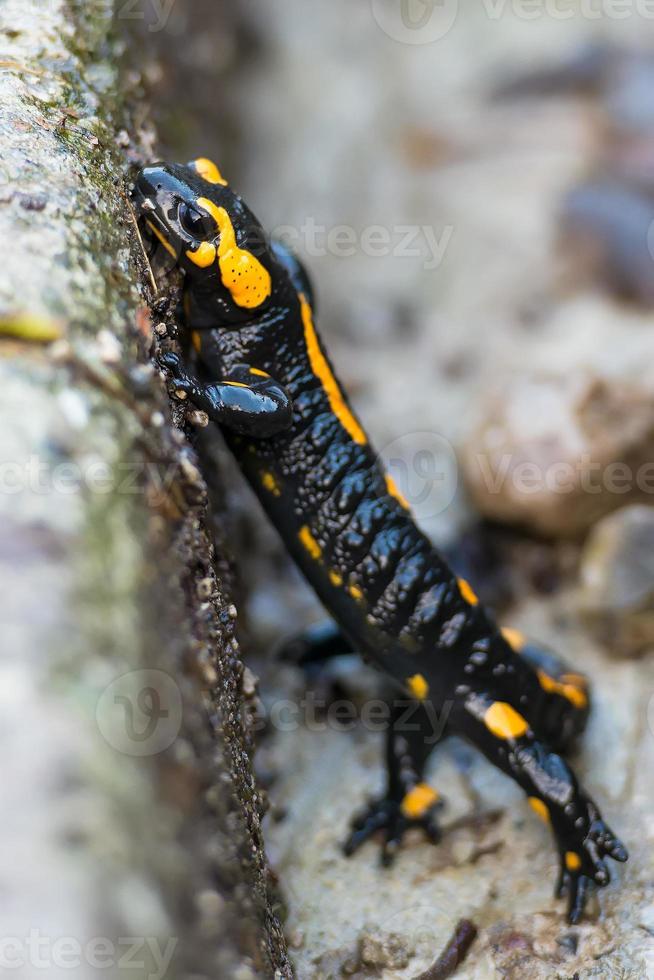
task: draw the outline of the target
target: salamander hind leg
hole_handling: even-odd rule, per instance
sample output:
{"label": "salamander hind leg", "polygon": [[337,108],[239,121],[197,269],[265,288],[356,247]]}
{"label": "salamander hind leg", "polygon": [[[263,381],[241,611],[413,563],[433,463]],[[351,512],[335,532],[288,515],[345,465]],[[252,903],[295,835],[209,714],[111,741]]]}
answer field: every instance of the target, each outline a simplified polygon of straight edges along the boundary
{"label": "salamander hind leg", "polygon": [[389,703],[391,714],[386,738],[387,787],[383,795],[374,799],[354,818],[350,835],[344,845],[345,855],[350,856],[370,838],[379,832],[382,836],[381,860],[384,865],[391,865],[407,830],[414,828],[421,828],[434,844],[441,838],[436,816],[443,803],[439,793],[424,781],[424,769],[428,756],[442,734],[437,723],[425,706],[416,701],[395,701]]}
{"label": "salamander hind leg", "polygon": [[302,632],[294,635],[284,640],[276,650],[276,659],[304,668],[324,663],[334,657],[354,654],[355,650],[350,641],[340,629],[333,620],[326,620],[310,626]]}
{"label": "salamander hind leg", "polygon": [[[589,716],[591,704],[588,680],[585,675],[570,669],[563,660],[545,646],[534,643],[517,630],[507,628],[502,630],[503,638],[515,653],[519,654],[520,661],[528,665],[535,676],[536,681],[529,692],[529,721],[536,732],[556,750],[566,752],[585,729]],[[523,690],[526,684],[522,681]]]}
{"label": "salamander hind leg", "polygon": [[525,792],[533,809],[552,829],[560,860],[560,873],[557,894],[568,897],[568,919],[574,923],[581,918],[590,885],[605,886],[611,880],[605,859],[609,857],[620,862],[628,860],[625,847],[603,820],[595,803],[580,787],[573,772],[562,757],[547,744],[537,738],[526,718],[510,700],[498,700],[497,696],[460,689],[448,719],[451,728],[471,742],[495,765],[514,779]]}

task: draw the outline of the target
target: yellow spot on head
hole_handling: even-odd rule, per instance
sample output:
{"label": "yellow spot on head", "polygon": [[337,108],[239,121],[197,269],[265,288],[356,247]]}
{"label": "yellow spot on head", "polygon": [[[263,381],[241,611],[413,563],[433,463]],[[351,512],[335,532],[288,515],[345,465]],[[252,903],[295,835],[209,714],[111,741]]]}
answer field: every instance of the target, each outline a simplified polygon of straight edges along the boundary
{"label": "yellow spot on head", "polygon": [[206,158],[199,158],[192,162],[195,169],[207,182],[214,184],[220,184],[226,186],[227,182],[222,176],[216,164]]}
{"label": "yellow spot on head", "polygon": [[247,389],[248,385],[240,382],[232,381],[223,381],[220,383],[228,386]]}
{"label": "yellow spot on head", "polygon": [[581,860],[578,854],[568,850],[565,854],[565,860],[566,868],[570,871],[577,871],[581,866]]}
{"label": "yellow spot on head", "polygon": [[282,494],[278,483],[274,475],[268,471],[261,472],[261,480],[263,487],[275,496],[279,497]]}
{"label": "yellow spot on head", "polygon": [[334,586],[339,587],[343,584],[343,579],[339,572],[332,569],[329,573],[329,577],[331,582]]}
{"label": "yellow spot on head", "polygon": [[418,673],[406,679],[407,681],[407,685],[413,696],[422,702],[426,698],[429,692],[429,686],[426,680],[422,674]]}
{"label": "yellow spot on head", "polygon": [[549,810],[545,803],[540,799],[536,797],[528,797],[528,803],[539,817],[542,820],[546,823],[550,823],[550,817]]}
{"label": "yellow spot on head", "polygon": [[307,351],[313,373],[319,379],[326,394],[332,411],[346,431],[355,442],[362,445],[366,444],[367,440],[365,433],[347,405],[329,364],[320,346],[313,321],[312,310],[304,295],[300,292],[299,297]]}
{"label": "yellow spot on head", "polygon": [[250,368],[250,373],[253,375],[262,377],[267,378],[271,376],[265,372],[257,368]]}
{"label": "yellow spot on head", "polygon": [[588,706],[588,699],[586,693],[574,684],[562,683],[551,677],[544,670],[538,669],[537,674],[542,689],[549,693],[554,693],[564,697],[578,709],[582,709]]}
{"label": "yellow spot on head", "polygon": [[349,592],[352,597],[358,601],[362,599],[364,594],[362,590],[357,586],[351,583],[349,587]]}
{"label": "yellow spot on head", "polygon": [[216,258],[216,246],[208,242],[202,242],[195,252],[188,250],[186,252],[187,258],[200,268],[206,268],[212,265]]}
{"label": "yellow spot on head", "polygon": [[526,720],[510,705],[504,702],[493,702],[484,714],[484,722],[488,730],[498,738],[505,740],[520,738],[530,729]]}
{"label": "yellow spot on head", "polygon": [[439,796],[438,792],[425,783],[417,783],[404,797],[401,804],[402,813],[409,819],[418,819],[424,816],[433,805],[439,801]]}
{"label": "yellow spot on head", "polygon": [[515,628],[503,627],[501,631],[502,636],[515,652],[520,652],[524,647],[526,643],[526,639],[523,633]]}
{"label": "yellow spot on head", "polygon": [[409,510],[410,506],[408,502],[397,486],[396,482],[389,473],[385,474],[385,479],[387,490],[390,496],[396,499],[405,509]]}
{"label": "yellow spot on head", "polygon": [[235,231],[230,217],[225,209],[216,205],[208,198],[198,198],[197,205],[210,213],[216,222],[220,233],[220,239],[217,251],[222,283],[230,293],[235,304],[240,307],[250,309],[258,307],[271,295],[272,281],[269,272],[253,254],[237,245]]}
{"label": "yellow spot on head", "polygon": [[469,584],[464,578],[458,578],[457,583],[462,596],[469,604],[474,606],[478,604],[478,598]]}
{"label": "yellow spot on head", "polygon": [[148,220],[146,220],[146,224],[151,231],[173,258],[177,261],[177,254],[173,246],[155,224]]}
{"label": "yellow spot on head", "polygon": [[299,538],[303,546],[314,560],[318,560],[321,556],[322,552],[320,546],[313,536],[308,526],[304,525],[299,532]]}

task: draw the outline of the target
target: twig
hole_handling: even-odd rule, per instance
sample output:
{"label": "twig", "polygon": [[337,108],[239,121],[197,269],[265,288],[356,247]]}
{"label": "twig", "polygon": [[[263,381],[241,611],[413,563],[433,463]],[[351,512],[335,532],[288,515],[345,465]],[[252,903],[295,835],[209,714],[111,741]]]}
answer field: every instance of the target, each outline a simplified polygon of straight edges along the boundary
{"label": "twig", "polygon": [[127,195],[120,191],[127,204],[129,211],[145,261],[155,296],[158,295],[159,290],[157,284],[143,241],[133,207]]}
{"label": "twig", "polygon": [[453,975],[458,966],[463,962],[478,932],[477,927],[469,919],[461,919],[457,924],[453,933],[444,950],[435,962],[428,969],[413,980],[446,980]]}

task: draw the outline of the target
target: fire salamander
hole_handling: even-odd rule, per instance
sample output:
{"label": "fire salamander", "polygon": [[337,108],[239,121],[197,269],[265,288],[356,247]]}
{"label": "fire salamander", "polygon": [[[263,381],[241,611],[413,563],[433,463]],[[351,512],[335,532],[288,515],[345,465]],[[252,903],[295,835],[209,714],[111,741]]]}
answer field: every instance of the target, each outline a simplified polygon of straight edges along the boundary
{"label": "fire salamander", "polygon": [[389,864],[408,827],[420,826],[433,841],[438,839],[439,794],[424,781],[423,770],[434,741],[426,707],[448,714],[445,733],[463,736],[523,789],[534,812],[551,827],[561,866],[556,894],[567,897],[569,922],[580,920],[591,883],[604,887],[610,880],[605,857],[624,863],[628,855],[562,756],[584,727],[590,706],[586,680],[512,631],[499,629],[466,580],[457,579],[415,522],[399,489],[382,467],[334,372],[317,331],[311,285],[301,263],[281,245],[269,242],[256,218],[210,160],[199,159],[187,165],[154,164],[138,173],[133,196],[143,234],[170,254],[185,274],[185,319],[195,352],[191,360],[170,351],[160,356],[176,387],[216,422],[292,556],[336,624],[316,638],[306,637],[306,648],[356,650],[379,668],[417,707],[410,726],[401,727],[402,708],[392,707],[386,750],[388,773],[387,791],[355,819],[345,850],[349,855],[378,830],[383,833],[383,861]]}

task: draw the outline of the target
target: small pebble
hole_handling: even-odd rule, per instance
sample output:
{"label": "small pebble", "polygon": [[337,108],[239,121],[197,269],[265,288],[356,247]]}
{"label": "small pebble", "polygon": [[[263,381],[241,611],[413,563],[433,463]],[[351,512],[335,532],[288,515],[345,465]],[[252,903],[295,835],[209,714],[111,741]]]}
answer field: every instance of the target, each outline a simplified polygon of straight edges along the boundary
{"label": "small pebble", "polygon": [[576,955],[578,949],[579,939],[579,935],[573,932],[567,932],[558,937],[556,941],[558,945],[569,951],[572,955]]}
{"label": "small pebble", "polygon": [[97,336],[97,342],[100,358],[104,364],[116,364],[120,362],[122,354],[121,346],[117,337],[109,329],[101,329]]}
{"label": "small pebble", "polygon": [[254,697],[256,694],[256,690],[258,682],[258,678],[246,665],[243,671],[242,686],[242,690],[245,697],[250,698]]}
{"label": "small pebble", "polygon": [[207,427],[209,423],[209,418],[206,412],[197,409],[196,411],[190,412],[187,418],[190,423],[199,427]]}
{"label": "small pebble", "polygon": [[70,361],[72,354],[72,348],[69,341],[61,339],[63,340],[58,340],[51,344],[49,348],[49,353],[53,362],[60,364]]}
{"label": "small pebble", "polygon": [[214,584],[212,579],[208,577],[198,580],[196,587],[196,591],[199,598],[203,600],[206,600],[210,598],[213,591]]}
{"label": "small pebble", "polygon": [[39,212],[44,210],[47,204],[47,197],[43,194],[34,194],[32,195],[24,194],[19,195],[19,204],[24,210]]}
{"label": "small pebble", "polygon": [[180,463],[181,470],[186,480],[192,484],[199,484],[202,480],[201,474],[197,467],[186,457],[182,456]]}
{"label": "small pebble", "polygon": [[221,895],[210,888],[200,892],[196,897],[196,905],[203,918],[217,918],[224,912],[225,902]]}

